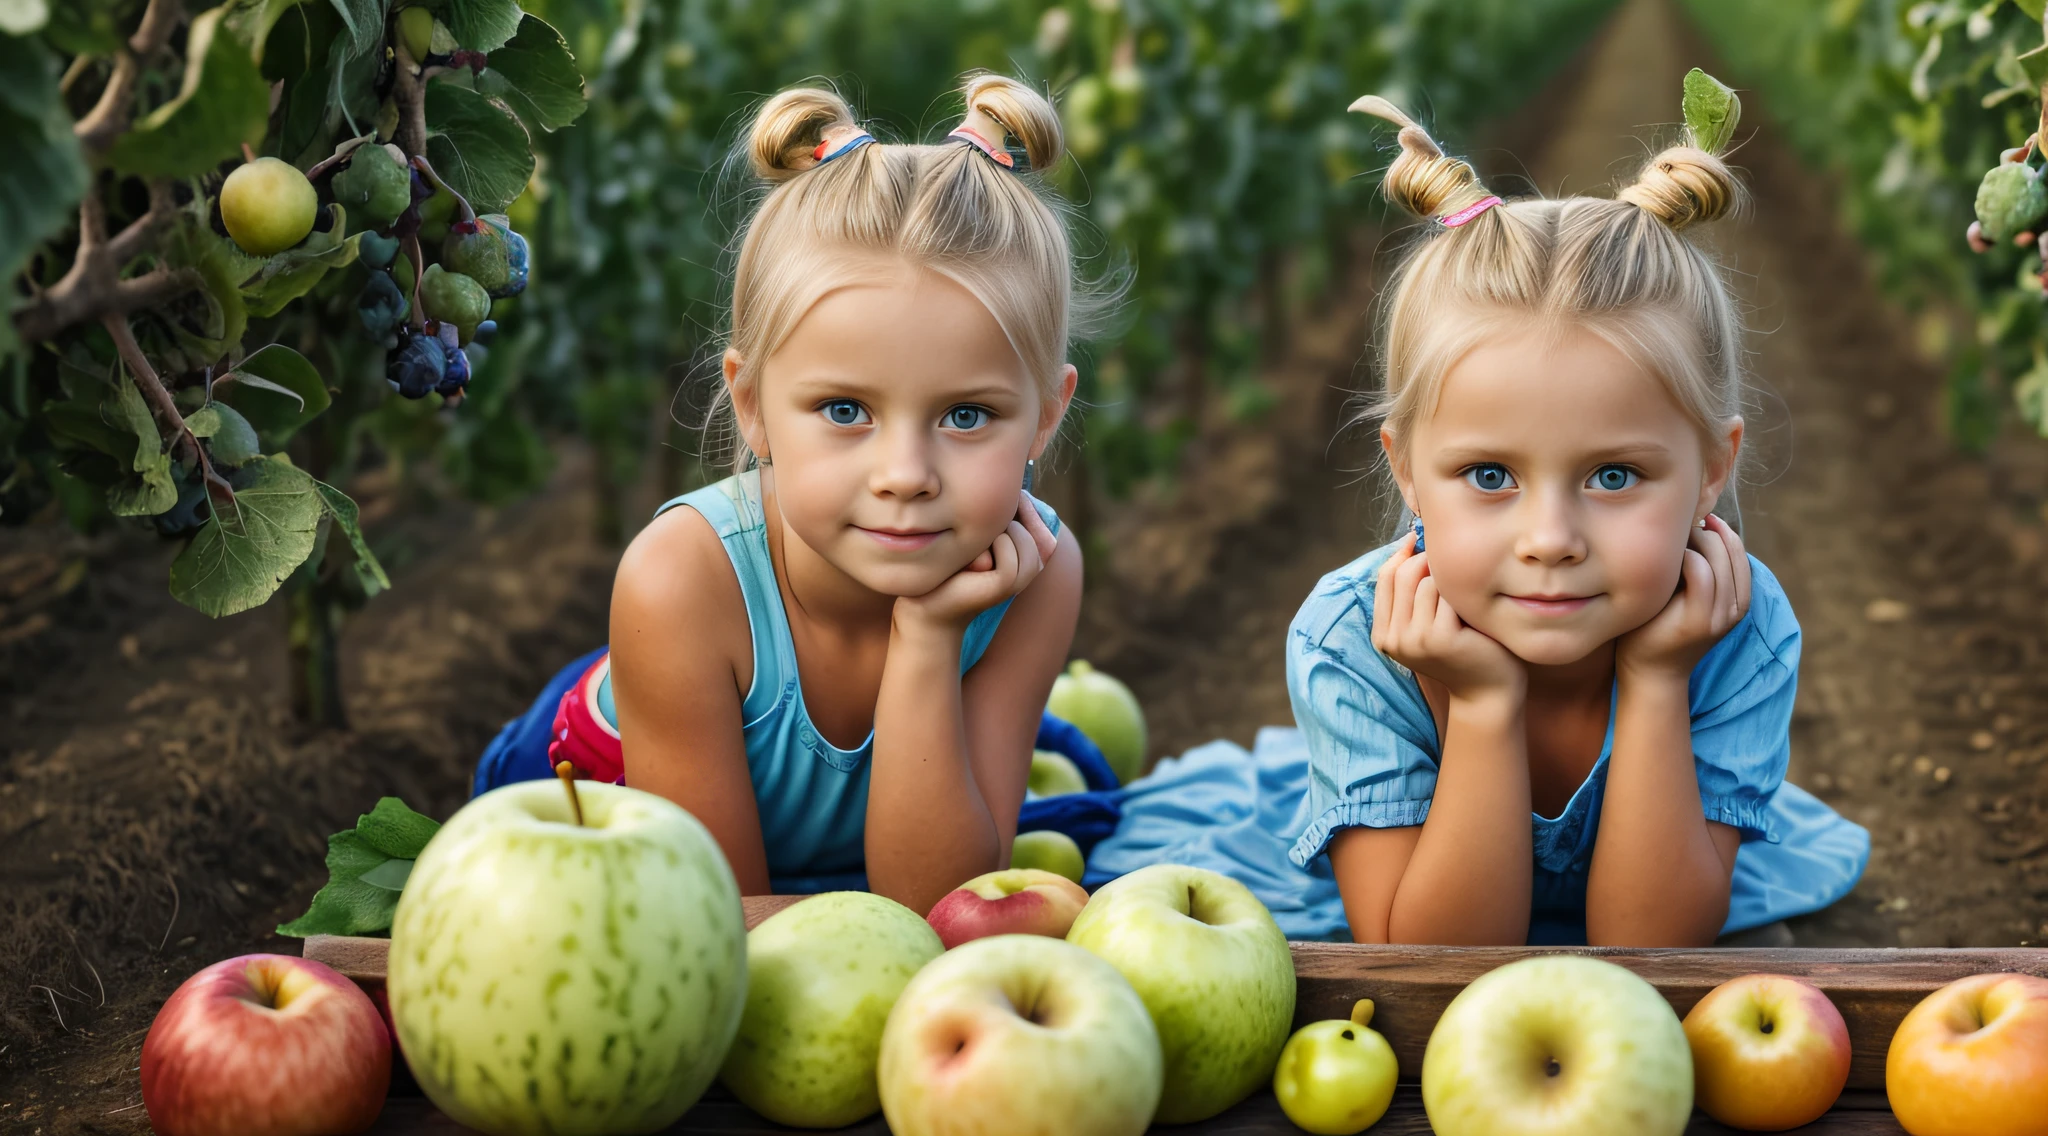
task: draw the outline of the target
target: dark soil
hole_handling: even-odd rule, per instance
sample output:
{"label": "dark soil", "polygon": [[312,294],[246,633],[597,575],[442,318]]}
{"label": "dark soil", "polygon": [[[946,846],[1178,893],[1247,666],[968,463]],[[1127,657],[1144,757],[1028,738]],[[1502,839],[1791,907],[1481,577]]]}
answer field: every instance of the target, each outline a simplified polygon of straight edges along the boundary
{"label": "dark soil", "polygon": [[[571,453],[550,493],[504,513],[400,508],[377,529],[398,585],[350,626],[345,657],[351,731],[307,735],[290,722],[282,612],[274,606],[215,623],[174,604],[163,589],[170,548],[128,532],[78,539],[46,526],[0,530],[0,919],[10,931],[0,962],[0,1129],[30,1133],[146,1132],[134,1068],[143,1035],[160,1002],[194,969],[237,952],[298,950],[270,928],[301,911],[323,878],[324,838],[388,793],[442,818],[464,801],[475,755],[561,663],[601,641],[614,551],[594,540],[588,469]],[[1857,248],[1839,232],[1826,179],[1800,167],[1765,127],[1739,152],[1757,200],[1753,216],[1710,234],[1739,273],[1753,312],[1762,396],[1751,429],[1764,474],[1744,496],[1745,535],[1788,588],[1806,632],[1792,776],[1872,831],[1875,850],[1865,881],[1845,902],[1793,925],[1801,945],[2011,945],[2048,940],[2048,575],[2048,442],[2015,433],[1983,458],[1958,453],[1940,431],[1941,367],[1920,352],[1913,318],[1891,309],[1872,291]],[[1371,280],[1363,278],[1298,328],[1287,359],[1267,373],[1276,405],[1255,423],[1216,423],[1195,446],[1178,486],[1092,516],[1100,540],[1076,652],[1130,681],[1147,707],[1157,754],[1289,721],[1280,660],[1285,625],[1318,576],[1377,544],[1385,522],[1364,439],[1339,433],[1348,394],[1363,384]],[[1712,62],[1663,0],[1632,0],[1582,58],[1504,128],[1481,162],[1506,175],[1523,159],[1546,192],[1598,192],[1659,128],[1686,66]],[[1751,95],[1750,123],[1768,117]]]}

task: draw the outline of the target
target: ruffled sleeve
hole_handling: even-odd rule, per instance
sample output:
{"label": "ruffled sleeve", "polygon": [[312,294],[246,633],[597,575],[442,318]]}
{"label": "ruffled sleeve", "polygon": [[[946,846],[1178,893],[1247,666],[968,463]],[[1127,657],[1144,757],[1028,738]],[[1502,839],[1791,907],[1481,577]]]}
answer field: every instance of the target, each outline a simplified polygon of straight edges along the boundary
{"label": "ruffled sleeve", "polygon": [[1786,775],[1790,754],[1790,725],[1795,701],[1801,632],[1780,582],[1753,555],[1750,559],[1752,582],[1750,612],[1694,667],[1689,686],[1695,768],[1705,818],[1739,828],[1745,841],[1779,842],[1783,837],[1773,820],[1770,804]]}
{"label": "ruffled sleeve", "polygon": [[1411,673],[1381,654],[1371,643],[1372,598],[1377,571],[1393,548],[1390,544],[1323,578],[1289,627],[1285,672],[1291,705],[1309,753],[1307,824],[1288,855],[1301,867],[1323,853],[1334,833],[1349,826],[1396,827],[1419,825],[1425,820],[1436,783],[1438,742],[1434,718]]}

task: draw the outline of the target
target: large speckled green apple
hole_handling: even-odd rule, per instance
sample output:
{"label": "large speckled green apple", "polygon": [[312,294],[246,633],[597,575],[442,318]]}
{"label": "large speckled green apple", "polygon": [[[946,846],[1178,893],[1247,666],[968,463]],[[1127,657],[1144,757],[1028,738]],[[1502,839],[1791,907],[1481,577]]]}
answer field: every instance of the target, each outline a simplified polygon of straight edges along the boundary
{"label": "large speckled green apple", "polygon": [[875,1070],[884,1027],[897,998],[915,974],[944,950],[939,936],[923,918],[897,902],[866,892],[832,892],[807,898],[760,923],[747,937],[749,988],[742,1022],[719,1078],[743,1103],[776,1123],[809,1128],[839,1128],[872,1115],[881,1105]]}
{"label": "large speckled green apple", "polygon": [[1526,958],[1495,969],[1468,985],[1445,1009],[1428,1041],[1421,1076],[1422,1095],[1431,1127],[1438,1136],[1676,1136],[1686,1131],[1693,1105],[1694,1073],[1688,1039],[1672,1007],[1650,982],[1617,965],[1585,956],[1560,954]]}
{"label": "large speckled green apple", "polygon": [[708,1087],[738,1027],[747,984],[744,920],[735,879],[712,836],[692,815],[664,798],[624,786],[578,781],[584,824],[576,824],[563,785],[552,780],[511,784],[473,799],[437,831],[411,870],[394,918],[387,981],[391,1014],[404,1054],[427,1096],[457,1123],[496,1136],[647,1133],[672,1125]]}
{"label": "large speckled green apple", "polygon": [[312,230],[318,205],[317,194],[304,174],[291,164],[274,157],[263,157],[237,167],[224,181],[219,194],[222,222],[237,245],[252,256],[269,257],[298,245]]}
{"label": "large speckled green apple", "polygon": [[1162,1092],[1162,1057],[1156,1030],[1144,1004],[1114,967],[1068,942],[1041,936],[1012,934],[981,938],[954,948],[922,970],[903,992],[889,1016],[878,1061],[881,1098],[889,1129],[898,1136],[1135,1136],[1146,1131]]}
{"label": "large speckled green apple", "polygon": [[1152,865],[1114,880],[1097,891],[1069,931],[1068,940],[1102,957],[1123,973],[1144,1001],[1158,1029],[1165,1060],[1165,1088],[1157,1119],[1167,1123],[1188,1123],[1218,1114],[1269,1081],[1291,1025],[1295,999],[1295,974],[1287,941],[1268,910],[1245,886],[1215,871],[1180,865]]}

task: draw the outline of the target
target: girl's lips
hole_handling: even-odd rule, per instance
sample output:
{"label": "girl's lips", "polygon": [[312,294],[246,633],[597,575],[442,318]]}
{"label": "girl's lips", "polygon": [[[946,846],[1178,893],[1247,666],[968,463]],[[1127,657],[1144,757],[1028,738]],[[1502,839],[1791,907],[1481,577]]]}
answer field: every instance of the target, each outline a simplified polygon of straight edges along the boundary
{"label": "girl's lips", "polygon": [[943,531],[896,531],[855,526],[887,550],[905,552],[921,550],[937,539]]}
{"label": "girl's lips", "polygon": [[1516,603],[1532,613],[1544,615],[1563,615],[1577,612],[1590,603],[1594,597],[1559,597],[1555,598],[1541,597],[1508,596]]}

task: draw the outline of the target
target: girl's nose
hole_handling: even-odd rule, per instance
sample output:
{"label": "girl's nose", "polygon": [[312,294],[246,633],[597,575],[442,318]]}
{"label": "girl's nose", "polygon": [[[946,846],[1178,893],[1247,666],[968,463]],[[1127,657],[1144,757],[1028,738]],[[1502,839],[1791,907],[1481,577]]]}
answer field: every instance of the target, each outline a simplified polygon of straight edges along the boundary
{"label": "girl's nose", "polygon": [[1526,505],[1521,512],[1516,552],[1520,558],[1546,564],[1572,563],[1583,559],[1586,552],[1584,536],[1575,510],[1566,502],[1531,494],[1525,498]]}
{"label": "girl's nose", "polygon": [[870,489],[877,495],[908,499],[934,495],[938,491],[939,481],[928,441],[916,430],[885,430],[877,438],[876,461],[869,474]]}

